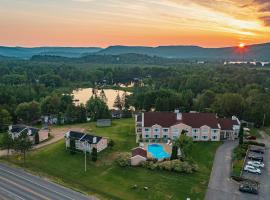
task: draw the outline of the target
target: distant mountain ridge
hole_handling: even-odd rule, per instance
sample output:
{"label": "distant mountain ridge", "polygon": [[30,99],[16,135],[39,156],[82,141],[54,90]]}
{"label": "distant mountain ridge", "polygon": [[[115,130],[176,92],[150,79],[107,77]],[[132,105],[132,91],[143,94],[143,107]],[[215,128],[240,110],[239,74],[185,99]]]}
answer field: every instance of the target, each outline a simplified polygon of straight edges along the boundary
{"label": "distant mountain ridge", "polygon": [[0,54],[1,56],[10,57],[14,57],[24,59],[30,59],[32,56],[37,55],[50,55],[54,56],[73,57],[81,57],[85,55],[85,54],[94,53],[99,51],[103,48],[95,47],[36,47],[32,48],[18,47],[10,47],[0,46]]}
{"label": "distant mountain ridge", "polygon": [[262,44],[257,44],[246,46],[246,50],[243,54],[237,51],[238,47],[209,48],[205,48],[197,46],[160,46],[156,47],[140,46],[110,46],[106,48],[92,47],[38,47],[34,48],[14,47],[6,47],[0,46],[0,56],[23,58],[21,59],[30,59],[32,56],[39,55],[58,56],[72,58],[77,58],[89,55],[110,55],[133,54],[140,54],[150,56],[154,56],[166,58],[208,60],[240,60],[244,59],[247,60],[270,61],[270,43],[266,43]]}
{"label": "distant mountain ridge", "polygon": [[161,46],[155,47],[133,46],[135,47],[129,46],[111,46],[96,53],[100,55],[102,54],[107,55],[117,55],[125,53],[130,53],[143,54],[151,56],[155,56],[171,58],[188,59],[201,59],[206,60],[225,59],[223,60],[230,59],[237,60],[242,59],[259,60],[266,61],[270,61],[270,43],[265,43],[263,44],[258,44],[246,46],[246,51],[243,53],[238,52],[238,47],[209,48],[205,48],[197,46]]}

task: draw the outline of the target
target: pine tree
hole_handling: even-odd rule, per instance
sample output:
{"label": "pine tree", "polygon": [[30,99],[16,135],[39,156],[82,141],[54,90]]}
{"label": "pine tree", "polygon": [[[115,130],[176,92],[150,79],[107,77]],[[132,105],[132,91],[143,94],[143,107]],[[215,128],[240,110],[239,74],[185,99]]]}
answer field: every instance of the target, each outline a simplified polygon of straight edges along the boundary
{"label": "pine tree", "polygon": [[100,93],[100,96],[101,100],[103,100],[106,104],[108,100],[103,89],[102,89]]}
{"label": "pine tree", "polygon": [[119,92],[116,97],[114,102],[113,107],[118,108],[120,110],[122,110],[122,103],[121,99],[119,95]]}
{"label": "pine tree", "polygon": [[95,162],[97,161],[97,149],[94,147],[92,150],[91,155],[92,161]]}

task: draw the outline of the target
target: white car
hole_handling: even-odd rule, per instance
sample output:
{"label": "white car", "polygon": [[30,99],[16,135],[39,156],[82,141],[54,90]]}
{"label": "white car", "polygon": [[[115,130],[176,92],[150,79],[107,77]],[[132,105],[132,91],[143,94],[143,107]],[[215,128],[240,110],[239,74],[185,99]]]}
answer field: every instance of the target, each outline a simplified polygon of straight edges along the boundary
{"label": "white car", "polygon": [[257,161],[248,161],[248,165],[249,165],[259,168],[263,168],[264,167],[264,163]]}
{"label": "white car", "polygon": [[261,174],[261,170],[255,167],[250,165],[246,165],[244,168],[244,171],[257,174]]}

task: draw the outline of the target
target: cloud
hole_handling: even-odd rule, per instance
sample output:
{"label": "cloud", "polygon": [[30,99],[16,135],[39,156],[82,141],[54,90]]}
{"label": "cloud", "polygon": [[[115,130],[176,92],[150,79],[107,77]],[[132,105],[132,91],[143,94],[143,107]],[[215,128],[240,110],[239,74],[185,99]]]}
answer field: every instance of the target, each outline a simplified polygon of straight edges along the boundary
{"label": "cloud", "polygon": [[270,26],[270,16],[264,16],[259,18],[264,22],[265,26]]}

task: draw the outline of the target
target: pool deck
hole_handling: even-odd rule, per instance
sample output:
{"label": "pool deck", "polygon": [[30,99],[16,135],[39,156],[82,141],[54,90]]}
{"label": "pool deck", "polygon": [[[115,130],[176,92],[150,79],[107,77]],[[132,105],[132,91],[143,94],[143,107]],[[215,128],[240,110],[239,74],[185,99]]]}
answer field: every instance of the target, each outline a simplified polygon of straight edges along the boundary
{"label": "pool deck", "polygon": [[147,157],[151,158],[153,157],[152,154],[147,151],[148,148],[148,145],[157,144],[161,145],[162,146],[163,146],[164,151],[170,155],[171,155],[172,150],[172,146],[165,143],[142,143],[143,145],[143,147],[147,152]]}

